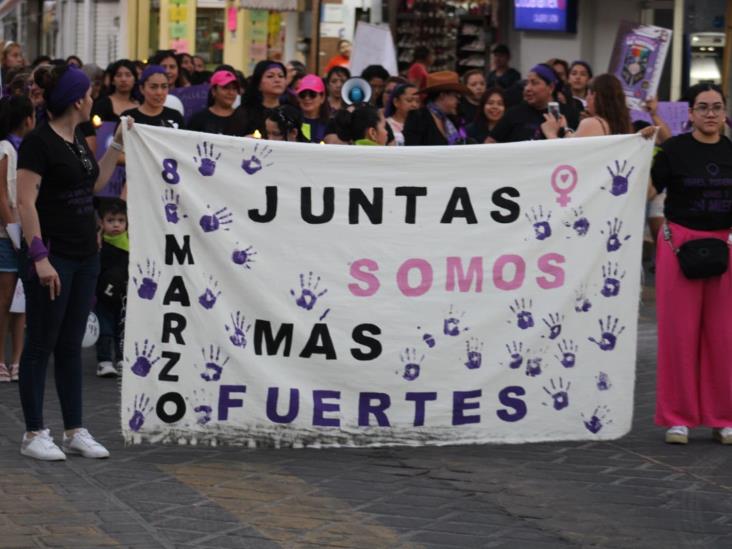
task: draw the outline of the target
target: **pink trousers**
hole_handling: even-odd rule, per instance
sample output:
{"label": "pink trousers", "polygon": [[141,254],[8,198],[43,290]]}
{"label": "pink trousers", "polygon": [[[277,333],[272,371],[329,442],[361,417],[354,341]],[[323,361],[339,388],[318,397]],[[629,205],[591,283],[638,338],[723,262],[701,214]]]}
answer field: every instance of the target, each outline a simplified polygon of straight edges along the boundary
{"label": "pink trousers", "polygon": [[[732,271],[728,270],[723,276],[691,281],[683,275],[676,257],[663,237],[662,229],[658,237],[656,268],[656,288],[658,331],[657,401],[655,421],[658,425],[694,427],[698,425],[719,428],[732,426]],[[698,231],[669,222],[675,248],[689,240],[703,238],[719,238],[726,241],[730,231]]]}

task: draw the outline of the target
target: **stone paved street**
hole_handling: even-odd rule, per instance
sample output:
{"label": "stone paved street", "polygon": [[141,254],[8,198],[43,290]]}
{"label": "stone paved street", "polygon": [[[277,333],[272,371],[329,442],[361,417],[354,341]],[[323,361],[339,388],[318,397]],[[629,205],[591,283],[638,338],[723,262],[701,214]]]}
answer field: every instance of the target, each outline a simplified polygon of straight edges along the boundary
{"label": "stone paved street", "polygon": [[[616,442],[357,450],[282,450],[169,446],[124,447],[119,432],[119,398],[117,381],[95,378],[92,353],[88,353],[85,393],[87,426],[113,452],[110,461],[96,461],[73,457],[63,463],[41,463],[19,456],[19,444],[23,426],[16,385],[0,385],[0,547],[109,547],[149,548],[392,547],[472,547],[530,549],[574,547],[640,548],[732,548],[732,450],[711,441],[709,430],[697,430],[689,447],[672,447],[662,443],[662,431],[652,425],[655,375],[655,325],[651,290],[645,294],[640,329],[634,430]],[[52,433],[60,437],[61,424],[51,378],[47,386],[47,413]]]}

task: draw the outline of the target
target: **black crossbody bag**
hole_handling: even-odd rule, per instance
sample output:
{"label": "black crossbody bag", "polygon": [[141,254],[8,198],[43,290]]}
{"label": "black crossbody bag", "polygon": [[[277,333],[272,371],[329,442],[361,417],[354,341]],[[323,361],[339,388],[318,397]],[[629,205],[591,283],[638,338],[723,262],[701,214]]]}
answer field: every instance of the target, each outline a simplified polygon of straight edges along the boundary
{"label": "black crossbody bag", "polygon": [[673,245],[672,232],[666,222],[663,227],[664,238],[678,259],[680,267],[685,277],[689,279],[703,279],[722,275],[727,271],[729,260],[729,247],[726,241],[716,238],[706,238],[687,241],[678,248]]}

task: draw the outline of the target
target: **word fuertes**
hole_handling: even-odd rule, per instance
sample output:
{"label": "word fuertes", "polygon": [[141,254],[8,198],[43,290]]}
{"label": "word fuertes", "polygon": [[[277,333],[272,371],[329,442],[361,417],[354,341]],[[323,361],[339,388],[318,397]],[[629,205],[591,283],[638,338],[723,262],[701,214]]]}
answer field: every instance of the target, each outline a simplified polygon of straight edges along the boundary
{"label": "word fuertes", "polygon": [[[281,355],[287,358],[293,354],[294,323],[282,323],[275,329],[270,321],[257,318],[254,323],[253,346],[256,355]],[[349,349],[351,357],[359,361],[371,361],[381,356],[383,349],[378,337],[382,330],[375,324],[363,323],[353,327],[351,337],[356,346]],[[391,424],[385,411],[391,406],[392,398],[388,393],[362,392],[359,396],[359,426],[369,426],[372,415],[378,426],[387,427]],[[327,360],[337,360],[337,351],[326,323],[314,323],[305,343],[297,356],[307,359],[317,354]],[[452,392],[452,425],[481,423],[481,415],[467,411],[480,409],[481,389]],[[340,426],[339,418],[325,416],[326,412],[339,412],[340,404],[331,401],[340,399],[340,391],[312,390],[313,426]],[[523,419],[527,412],[527,405],[521,398],[526,390],[519,386],[508,386],[498,392],[497,399],[504,407],[495,412],[502,421],[513,422]],[[187,405],[184,397],[179,392],[167,392],[160,396],[155,407],[157,416],[165,423],[176,423],[185,416]],[[185,316],[177,312],[166,312],[163,316],[161,343],[186,346],[185,333],[188,324]],[[279,389],[275,387],[268,390],[267,400],[267,416],[275,423],[291,423],[298,415],[300,394],[298,389],[291,389],[287,415],[281,416],[277,414]],[[247,392],[245,385],[223,385],[219,387],[218,410],[218,421],[227,421],[231,408],[243,408],[242,395]],[[184,236],[182,245],[172,233],[166,236],[165,264],[195,264],[188,236]],[[176,303],[184,307],[191,307],[191,300],[183,276],[175,275],[171,279],[164,296],[163,305],[168,306]],[[414,402],[415,410],[413,426],[424,425],[427,403],[438,400],[437,392],[407,392],[404,400]],[[175,383],[180,380],[176,368],[181,358],[181,352],[163,351],[160,357],[165,361],[158,375],[158,381]]]}

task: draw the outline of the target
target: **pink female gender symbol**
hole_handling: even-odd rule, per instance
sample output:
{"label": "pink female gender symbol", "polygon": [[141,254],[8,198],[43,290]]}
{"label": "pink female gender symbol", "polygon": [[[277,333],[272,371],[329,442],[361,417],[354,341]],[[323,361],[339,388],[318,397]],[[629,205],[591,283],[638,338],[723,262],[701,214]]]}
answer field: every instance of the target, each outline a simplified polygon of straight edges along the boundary
{"label": "pink female gender symbol", "polygon": [[554,191],[559,195],[556,200],[561,207],[566,207],[571,200],[570,194],[575,188],[578,182],[578,178],[576,169],[569,165],[559,165],[554,170],[551,177],[551,185]]}

